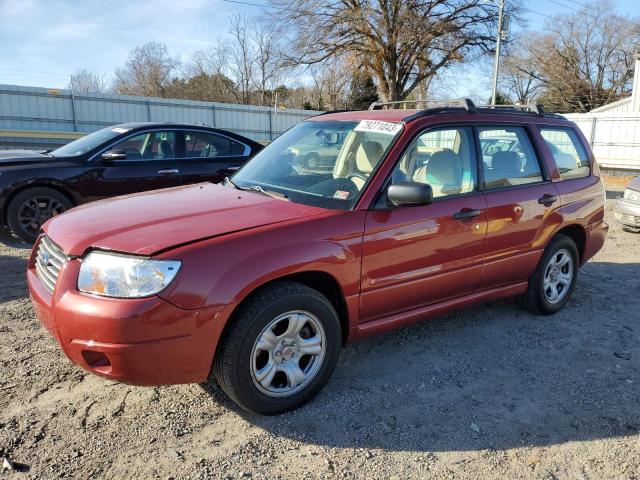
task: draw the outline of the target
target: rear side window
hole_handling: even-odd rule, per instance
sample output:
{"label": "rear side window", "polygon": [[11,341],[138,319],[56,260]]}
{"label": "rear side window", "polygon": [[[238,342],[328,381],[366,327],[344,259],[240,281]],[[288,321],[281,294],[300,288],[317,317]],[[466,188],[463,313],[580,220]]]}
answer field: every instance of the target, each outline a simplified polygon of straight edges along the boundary
{"label": "rear side window", "polygon": [[245,145],[223,136],[207,132],[201,132],[187,131],[184,133],[185,143],[185,156],[188,158],[202,157],[200,158],[209,158],[233,156],[240,156],[244,154]]}
{"label": "rear side window", "polygon": [[474,191],[476,187],[476,161],[472,138],[472,130],[467,127],[456,127],[428,131],[418,136],[406,151],[392,174],[392,183],[409,182],[427,183],[432,187],[434,198],[463,194]]}
{"label": "rear side window", "polygon": [[540,165],[524,127],[498,127],[486,126],[477,129],[483,160],[482,164],[485,188],[489,189],[521,185],[544,181]]}
{"label": "rear side window", "polygon": [[552,153],[556,164],[563,180],[586,177],[590,174],[590,164],[587,153],[573,130],[566,129],[540,128],[541,134]]}

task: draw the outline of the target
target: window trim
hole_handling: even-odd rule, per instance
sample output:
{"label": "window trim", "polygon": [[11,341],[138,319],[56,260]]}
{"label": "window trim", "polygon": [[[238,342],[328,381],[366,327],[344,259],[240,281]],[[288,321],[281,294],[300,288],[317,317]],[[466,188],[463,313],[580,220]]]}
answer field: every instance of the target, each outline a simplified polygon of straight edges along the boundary
{"label": "window trim", "polygon": [[[583,178],[587,178],[593,175],[593,163],[592,158],[575,129],[571,127],[546,124],[538,124],[536,127],[541,138],[546,142],[548,141],[542,136],[542,130],[553,130],[573,133],[588,163],[589,173],[584,176],[568,178],[566,179],[562,177],[562,173],[559,168],[555,157],[547,145],[544,146],[549,150],[553,164],[557,170],[560,178],[559,179],[560,182],[582,179]],[[576,149],[579,157],[580,153],[574,141],[571,137],[570,133],[567,133],[567,135]]]}
{"label": "window trim", "polygon": [[[449,130],[461,128],[467,128],[474,137],[474,124],[469,122],[456,123],[436,124],[429,125],[418,131],[413,135],[395,161],[391,169],[367,210],[390,210],[403,207],[397,207],[385,205],[380,205],[381,198],[387,190],[395,169],[409,149],[414,143],[418,137],[428,132],[440,130]],[[470,148],[470,153],[475,153],[476,173],[476,183],[473,190],[467,192],[455,194],[434,198],[431,203],[483,193],[480,187],[480,178],[477,173],[480,168],[477,150],[474,146],[476,141],[472,138]]]}
{"label": "window trim", "polygon": [[543,157],[529,130],[531,124],[520,124],[516,123],[502,124],[496,124],[483,122],[473,124],[475,139],[479,153],[482,157],[482,151],[479,133],[479,129],[484,128],[492,128],[496,127],[496,129],[517,128],[522,129],[530,145],[539,167],[542,178],[542,180],[518,185],[509,185],[498,187],[487,187],[484,180],[484,159],[482,165],[478,161],[478,173],[480,191],[484,192],[488,192],[508,190],[518,188],[524,188],[529,186],[546,184],[551,182],[549,174],[547,170],[545,162],[541,161]]}
{"label": "window trim", "polygon": [[[182,149],[181,156],[176,159],[179,160],[190,160],[215,161],[216,158],[224,159],[233,158],[240,158],[249,157],[251,153],[251,147],[243,142],[226,135],[216,132],[211,132],[207,130],[193,128],[195,129],[180,129]],[[196,132],[219,136],[244,146],[244,152],[240,155],[228,155],[217,157],[186,157],[186,136],[188,132]]]}

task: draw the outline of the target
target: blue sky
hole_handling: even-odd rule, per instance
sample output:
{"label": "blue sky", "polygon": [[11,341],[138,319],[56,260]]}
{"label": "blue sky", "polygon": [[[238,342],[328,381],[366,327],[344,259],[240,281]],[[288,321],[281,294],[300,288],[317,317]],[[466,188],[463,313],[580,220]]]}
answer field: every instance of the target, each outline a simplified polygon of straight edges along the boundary
{"label": "blue sky", "polygon": [[[195,50],[205,50],[216,39],[226,36],[226,19],[233,10],[252,15],[263,15],[268,9],[216,0],[0,0],[0,83],[48,87],[66,87],[71,73],[84,68],[111,76],[116,68],[124,63],[131,49],[152,40],[165,43],[173,56],[181,57],[185,62]],[[465,67],[449,74],[447,83],[451,96],[459,96],[488,91],[490,80],[489,75],[478,75],[478,67]],[[587,0],[525,0],[526,6],[533,11],[527,15],[531,28],[541,29],[548,15],[572,11]],[[617,14],[640,17],[640,0],[617,0]],[[267,3],[266,0],[245,0],[251,3]]]}

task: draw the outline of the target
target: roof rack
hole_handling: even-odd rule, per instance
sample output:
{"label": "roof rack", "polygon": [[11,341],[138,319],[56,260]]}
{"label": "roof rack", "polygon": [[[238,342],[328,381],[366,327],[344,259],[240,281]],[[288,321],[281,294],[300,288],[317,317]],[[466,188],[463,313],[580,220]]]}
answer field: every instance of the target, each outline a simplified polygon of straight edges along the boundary
{"label": "roof rack", "polygon": [[383,102],[374,102],[369,106],[369,110],[380,110],[382,109],[402,105],[405,109],[407,104],[416,104],[433,105],[433,107],[429,107],[429,110],[435,109],[452,108],[461,108],[471,112],[476,112],[476,107],[472,100],[465,98],[459,98],[461,99],[443,100],[407,100]]}
{"label": "roof rack", "polygon": [[546,113],[543,108],[541,104],[526,103],[528,104],[519,104],[505,105],[489,104],[480,108],[503,110],[510,110],[519,112],[524,110],[535,114],[539,116],[544,117]]}

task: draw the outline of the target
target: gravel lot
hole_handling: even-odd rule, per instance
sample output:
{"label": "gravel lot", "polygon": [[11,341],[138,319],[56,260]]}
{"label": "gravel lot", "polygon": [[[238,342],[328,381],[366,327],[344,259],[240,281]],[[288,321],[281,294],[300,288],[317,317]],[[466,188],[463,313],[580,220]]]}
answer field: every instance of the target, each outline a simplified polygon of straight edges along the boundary
{"label": "gravel lot", "polygon": [[0,232],[0,455],[19,463],[22,473],[0,470],[0,477],[13,478],[334,478],[635,479],[640,477],[640,235],[623,232],[613,219],[610,199],[606,216],[612,227],[604,250],[583,268],[575,293],[566,309],[552,318],[534,317],[513,301],[488,304],[354,344],[344,350],[332,381],[310,405],[280,417],[263,418],[238,411],[213,384],[154,388],[131,387],[99,379],[73,366],[34,318],[23,277],[28,250]]}

